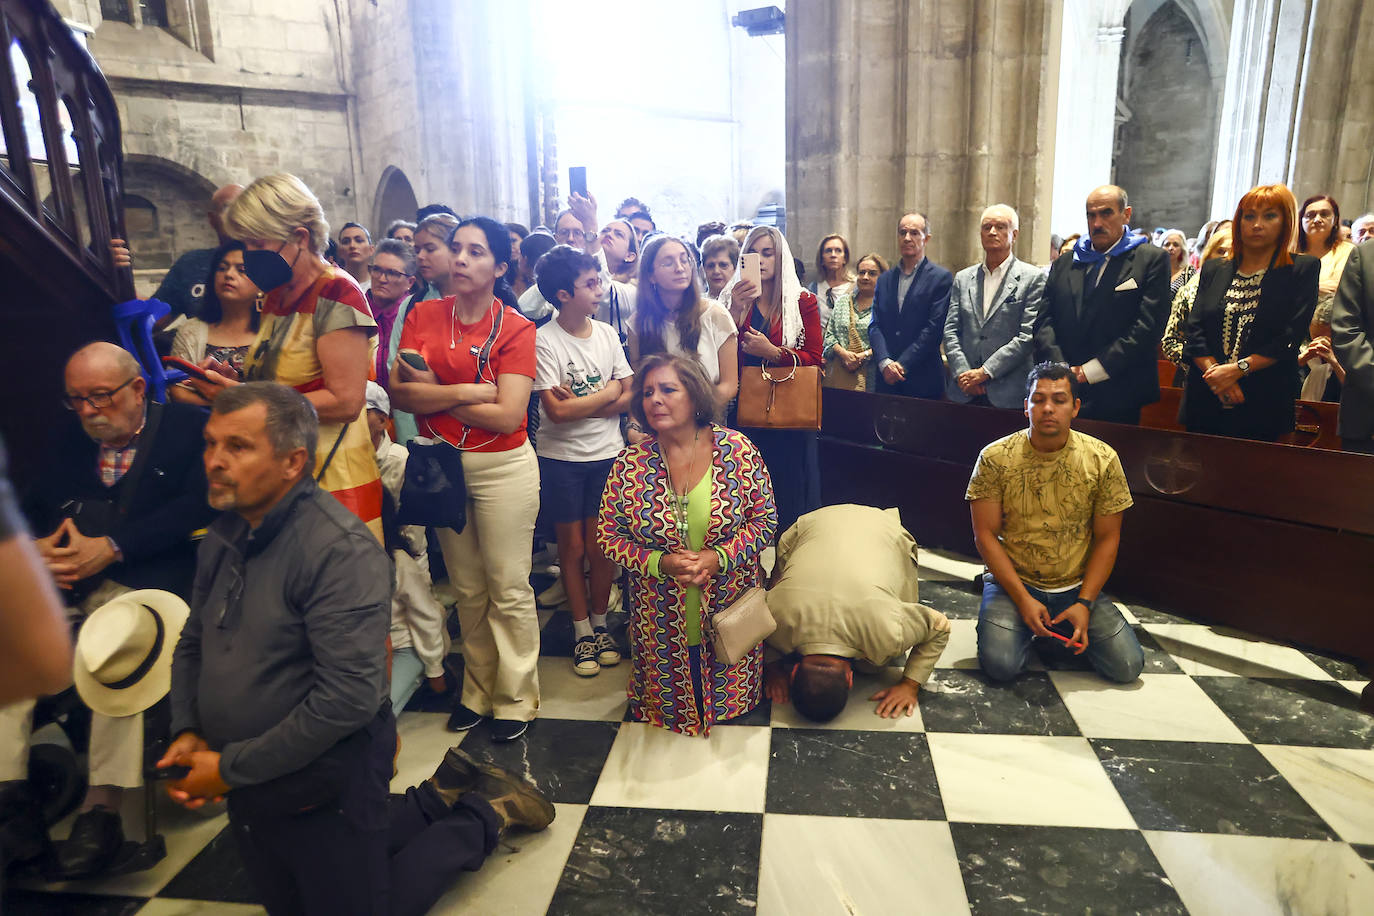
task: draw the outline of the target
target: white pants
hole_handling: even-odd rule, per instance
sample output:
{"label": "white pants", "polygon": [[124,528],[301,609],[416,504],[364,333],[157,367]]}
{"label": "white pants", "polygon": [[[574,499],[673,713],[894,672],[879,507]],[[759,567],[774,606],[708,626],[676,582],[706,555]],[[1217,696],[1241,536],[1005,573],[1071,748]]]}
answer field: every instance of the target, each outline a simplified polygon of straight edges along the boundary
{"label": "white pants", "polygon": [[[135,789],[143,784],[142,773],[144,737],[142,712],[126,717],[111,717],[93,712],[89,748],[89,785],[94,786],[112,786]],[[0,781],[22,780],[27,778],[29,748],[35,702],[29,699],[0,708]],[[107,579],[78,606],[76,613],[84,617],[110,600],[131,590]]]}
{"label": "white pants", "polygon": [[533,590],[529,584],[533,531],[539,506],[539,472],[534,450],[526,443],[516,449],[497,453],[464,452],[462,458],[468,498],[466,527],[460,534],[447,527],[436,530],[455,594],[464,660],[463,705],[479,714],[520,721],[533,720],[539,708],[538,662],[540,637]]}

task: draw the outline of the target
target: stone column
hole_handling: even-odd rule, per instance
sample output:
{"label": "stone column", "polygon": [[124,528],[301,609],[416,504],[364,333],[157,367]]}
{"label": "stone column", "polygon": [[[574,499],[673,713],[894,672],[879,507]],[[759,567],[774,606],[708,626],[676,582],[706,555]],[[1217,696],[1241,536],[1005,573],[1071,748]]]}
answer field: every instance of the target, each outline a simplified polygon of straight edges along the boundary
{"label": "stone column", "polygon": [[[1065,235],[1084,230],[1084,202],[1091,189],[1113,181],[1113,146],[1117,113],[1117,96],[1122,45],[1125,34],[1124,17],[1128,3],[1097,0],[1065,0],[1062,41],[1055,53],[1059,55],[1060,73],[1056,127],[1060,153],[1053,165],[1053,198],[1050,230]],[[1036,242],[1042,249],[1047,242],[1037,238]]]}
{"label": "stone column", "polygon": [[1048,52],[1058,47],[1059,3],[1041,0],[793,0],[787,10],[787,198],[789,239],[800,256],[807,257],[821,236],[833,231],[847,235],[855,256],[874,249],[891,258],[896,249],[895,226],[901,213],[912,208],[928,213],[935,231],[927,253],[934,261],[958,270],[981,257],[976,224],[984,206],[1001,201],[1018,208],[1021,221],[1020,257],[1039,261],[1048,236],[1058,67]]}

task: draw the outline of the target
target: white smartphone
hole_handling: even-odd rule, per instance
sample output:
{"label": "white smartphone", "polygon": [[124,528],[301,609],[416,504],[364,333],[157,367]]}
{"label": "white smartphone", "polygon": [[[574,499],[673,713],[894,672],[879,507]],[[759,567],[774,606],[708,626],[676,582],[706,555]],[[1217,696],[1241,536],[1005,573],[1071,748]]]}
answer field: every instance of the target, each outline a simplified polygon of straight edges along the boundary
{"label": "white smartphone", "polygon": [[740,266],[741,280],[750,280],[758,290],[761,286],[761,259],[759,253],[745,253],[741,255]]}

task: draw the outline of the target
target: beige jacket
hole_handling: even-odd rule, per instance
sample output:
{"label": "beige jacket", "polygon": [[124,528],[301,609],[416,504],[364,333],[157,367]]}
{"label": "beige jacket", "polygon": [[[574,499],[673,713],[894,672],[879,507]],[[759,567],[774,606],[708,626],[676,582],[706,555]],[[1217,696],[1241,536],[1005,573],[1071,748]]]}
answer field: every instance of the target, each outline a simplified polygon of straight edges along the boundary
{"label": "beige jacket", "polygon": [[807,513],[783,534],[777,549],[777,558],[767,604],[778,625],[766,643],[782,653],[825,654],[864,660],[880,666],[910,650],[903,675],[923,685],[928,679],[951,634],[947,617],[918,603],[917,546],[913,537],[901,525],[897,510],[838,504]]}

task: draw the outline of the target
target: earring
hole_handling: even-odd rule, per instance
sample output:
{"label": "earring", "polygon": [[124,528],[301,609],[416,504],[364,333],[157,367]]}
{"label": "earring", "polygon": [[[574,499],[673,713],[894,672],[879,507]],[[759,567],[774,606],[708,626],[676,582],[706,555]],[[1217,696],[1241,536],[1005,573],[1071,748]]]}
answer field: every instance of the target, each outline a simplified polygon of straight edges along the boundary
{"label": "earring", "polygon": [[259,292],[255,298],[255,309],[258,313],[262,312],[265,299],[265,294]]}

